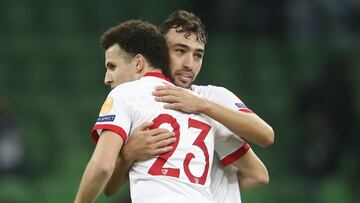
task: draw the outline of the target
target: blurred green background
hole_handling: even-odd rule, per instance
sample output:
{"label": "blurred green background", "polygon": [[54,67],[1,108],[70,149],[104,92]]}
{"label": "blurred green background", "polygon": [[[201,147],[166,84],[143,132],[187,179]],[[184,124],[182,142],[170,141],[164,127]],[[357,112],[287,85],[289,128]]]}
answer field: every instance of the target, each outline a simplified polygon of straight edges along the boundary
{"label": "blurred green background", "polygon": [[[242,202],[327,202],[359,202],[360,184],[360,153],[357,145],[359,141],[360,67],[360,0],[289,0],[285,1],[247,0],[183,0],[133,1],[111,0],[96,1],[92,0],[62,1],[40,0],[1,0],[0,14],[0,203],[70,202],[74,200],[82,174],[94,148],[94,144],[90,139],[90,131],[109,89],[103,85],[104,69],[104,55],[99,43],[99,37],[107,28],[125,20],[137,18],[160,24],[164,18],[176,9],[186,9],[200,16],[208,27],[209,37],[202,69],[196,83],[224,86],[235,93],[254,111],[270,124],[275,130],[275,144],[265,149],[252,145],[254,150],[266,165],[270,174],[270,185],[242,192]],[[128,202],[128,187],[111,200],[101,196],[97,202]]]}

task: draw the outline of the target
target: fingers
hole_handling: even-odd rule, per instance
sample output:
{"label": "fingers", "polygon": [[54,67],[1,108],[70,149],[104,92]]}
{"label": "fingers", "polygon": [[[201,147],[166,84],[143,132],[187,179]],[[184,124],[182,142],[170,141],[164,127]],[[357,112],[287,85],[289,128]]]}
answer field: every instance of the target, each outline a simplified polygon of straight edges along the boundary
{"label": "fingers", "polygon": [[157,136],[161,134],[169,132],[167,129],[160,128],[157,128],[150,130],[145,133],[149,136]]}
{"label": "fingers", "polygon": [[171,95],[175,95],[179,94],[182,90],[183,89],[172,85],[165,85],[163,86],[159,86],[155,87],[155,91],[153,93],[154,96],[158,96]]}
{"label": "fingers", "polygon": [[141,125],[134,129],[134,131],[144,131],[149,129],[153,124],[153,122],[145,122],[141,124]]}
{"label": "fingers", "polygon": [[181,110],[182,104],[180,103],[166,103],[168,104],[164,104],[164,108],[166,109]]}
{"label": "fingers", "polygon": [[175,134],[174,132],[167,132],[159,134],[158,134],[154,136],[153,135],[153,139],[154,143],[156,143],[166,139],[173,138],[174,138]]}
{"label": "fingers", "polygon": [[175,90],[179,89],[179,88],[173,85],[165,85],[161,86],[156,86],[155,89],[158,90]]}
{"label": "fingers", "polygon": [[178,102],[179,100],[179,98],[175,96],[171,95],[167,95],[169,96],[156,96],[155,99],[156,101],[161,102],[171,103]]}
{"label": "fingers", "polygon": [[154,148],[157,149],[162,148],[168,146],[173,143],[176,142],[176,138],[174,137],[166,139],[165,139],[158,142],[154,144]]}
{"label": "fingers", "polygon": [[154,142],[148,146],[151,146],[150,155],[152,157],[168,152],[174,149],[173,148],[172,146],[169,146],[176,141],[175,134],[172,132],[167,132],[165,133],[159,134],[154,136],[152,141]]}
{"label": "fingers", "polygon": [[156,90],[155,92],[154,90],[152,94],[155,96],[162,96],[171,95],[175,95],[175,96],[179,94],[178,91],[172,90]]}
{"label": "fingers", "polygon": [[156,149],[155,151],[154,149],[154,153],[153,156],[156,156],[161,154],[166,153],[174,149],[173,148],[172,146],[167,146],[165,147]]}

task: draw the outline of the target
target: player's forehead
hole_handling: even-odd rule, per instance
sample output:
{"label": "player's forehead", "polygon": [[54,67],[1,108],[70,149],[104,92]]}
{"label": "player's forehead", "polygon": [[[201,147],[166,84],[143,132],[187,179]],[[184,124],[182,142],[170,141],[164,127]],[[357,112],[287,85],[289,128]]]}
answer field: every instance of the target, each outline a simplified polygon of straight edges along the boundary
{"label": "player's forehead", "polygon": [[105,51],[105,55],[108,59],[108,57],[112,57],[121,56],[123,53],[123,51],[118,44],[115,44],[111,46]]}
{"label": "player's forehead", "polygon": [[111,46],[105,51],[105,66],[108,63],[114,63],[116,61],[122,60],[126,60],[128,58],[128,54],[122,49],[121,48],[118,44],[115,44]]}
{"label": "player's forehead", "polygon": [[173,46],[180,45],[184,45],[189,48],[195,50],[204,50],[204,44],[198,40],[196,35],[192,33],[191,33],[188,37],[186,32],[177,32],[175,28],[171,28],[165,36],[167,43],[170,49]]}

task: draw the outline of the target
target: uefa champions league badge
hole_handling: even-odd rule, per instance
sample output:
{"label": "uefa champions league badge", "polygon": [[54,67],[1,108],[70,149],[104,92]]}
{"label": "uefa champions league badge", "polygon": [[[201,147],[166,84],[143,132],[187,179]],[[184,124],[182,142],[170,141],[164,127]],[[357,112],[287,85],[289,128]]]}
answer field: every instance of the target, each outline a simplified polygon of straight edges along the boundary
{"label": "uefa champions league badge", "polygon": [[100,114],[105,115],[107,115],[111,110],[113,106],[113,99],[110,95],[103,104],[101,109]]}

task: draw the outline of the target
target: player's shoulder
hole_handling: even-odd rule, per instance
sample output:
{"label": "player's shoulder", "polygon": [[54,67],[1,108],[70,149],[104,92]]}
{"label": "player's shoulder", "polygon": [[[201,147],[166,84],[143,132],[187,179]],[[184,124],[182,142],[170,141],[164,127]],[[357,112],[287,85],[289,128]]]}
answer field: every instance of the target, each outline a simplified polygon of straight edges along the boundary
{"label": "player's shoulder", "polygon": [[232,92],[224,87],[213,85],[192,85],[191,87],[193,91],[201,95],[210,95],[215,94],[226,95],[230,94],[233,95]]}
{"label": "player's shoulder", "polygon": [[137,80],[135,81],[127,82],[119,85],[114,88],[111,90],[110,94],[117,95],[121,95],[125,96],[128,95],[136,94],[137,90],[141,89],[141,85],[139,80]]}

